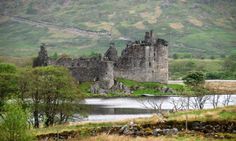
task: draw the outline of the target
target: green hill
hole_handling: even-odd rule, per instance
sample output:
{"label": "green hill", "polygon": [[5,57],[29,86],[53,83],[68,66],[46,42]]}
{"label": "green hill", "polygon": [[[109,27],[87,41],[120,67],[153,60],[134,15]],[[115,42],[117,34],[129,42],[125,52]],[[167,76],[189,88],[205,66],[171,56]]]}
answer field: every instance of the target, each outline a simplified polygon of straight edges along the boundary
{"label": "green hill", "polygon": [[[214,56],[227,55],[236,50],[236,0],[141,0],[39,0],[9,0],[5,1],[0,1],[0,56],[18,56],[23,57],[36,55],[39,45],[43,42],[48,45],[49,54],[58,53],[64,53],[75,56],[82,55],[87,55],[93,52],[98,52],[103,53],[108,47],[111,40],[115,42],[119,52],[125,47],[126,39],[142,39],[145,30],[153,29],[158,36],[169,41],[170,45],[170,54],[179,53],[191,53],[195,56],[203,56],[208,57],[214,55]],[[111,32],[111,38],[108,36]],[[101,35],[102,32],[106,35]]]}

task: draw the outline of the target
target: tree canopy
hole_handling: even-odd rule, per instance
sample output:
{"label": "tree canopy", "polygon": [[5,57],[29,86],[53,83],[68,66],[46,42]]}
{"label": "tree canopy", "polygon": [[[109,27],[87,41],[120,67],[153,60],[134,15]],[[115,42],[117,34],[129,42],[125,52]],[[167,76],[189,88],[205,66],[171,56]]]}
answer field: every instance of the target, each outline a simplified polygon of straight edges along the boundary
{"label": "tree canopy", "polygon": [[[73,111],[72,102],[76,99],[80,99],[81,96],[78,90],[77,84],[73,77],[72,77],[67,69],[62,67],[46,66],[48,67],[38,67],[30,69],[21,74],[20,83],[20,91],[22,97],[27,98],[31,98],[33,102],[32,105],[32,111],[34,115],[34,126],[39,128],[39,117],[41,112],[45,117],[45,123],[44,121],[45,126],[49,126],[55,123],[61,123],[67,121],[69,116],[73,115],[72,109]],[[71,105],[70,109],[66,108]]]}
{"label": "tree canopy", "polygon": [[11,64],[8,64],[0,63],[0,108],[3,104],[3,100],[8,96],[10,96],[10,94],[12,94],[16,93],[18,89],[17,84],[18,78],[17,71],[15,66]]}

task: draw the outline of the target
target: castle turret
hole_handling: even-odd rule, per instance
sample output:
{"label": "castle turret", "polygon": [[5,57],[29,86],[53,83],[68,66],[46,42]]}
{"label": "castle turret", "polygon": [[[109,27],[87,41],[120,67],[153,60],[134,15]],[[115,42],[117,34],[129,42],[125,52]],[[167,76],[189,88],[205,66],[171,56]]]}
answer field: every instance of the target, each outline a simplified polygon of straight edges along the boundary
{"label": "castle turret", "polygon": [[110,89],[114,84],[114,76],[113,71],[114,67],[113,66],[113,62],[109,61],[102,61],[101,63],[100,61],[99,67],[100,65],[99,70],[99,86],[102,88],[106,89]]}
{"label": "castle turret", "polygon": [[118,54],[114,43],[110,43],[110,47],[109,48],[104,55],[104,60],[110,61],[114,61],[114,62],[118,60]]}
{"label": "castle turret", "polygon": [[43,66],[47,66],[48,64],[49,59],[46,48],[45,49],[45,45],[43,42],[40,47],[40,50],[38,54],[38,57],[34,59],[33,63],[33,67]]}

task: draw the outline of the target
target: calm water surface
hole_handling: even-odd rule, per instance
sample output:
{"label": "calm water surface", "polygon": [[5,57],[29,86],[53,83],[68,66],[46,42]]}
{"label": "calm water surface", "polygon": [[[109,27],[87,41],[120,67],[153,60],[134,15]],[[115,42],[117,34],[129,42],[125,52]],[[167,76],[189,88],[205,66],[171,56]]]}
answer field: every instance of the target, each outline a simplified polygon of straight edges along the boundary
{"label": "calm water surface", "polygon": [[[178,104],[176,105],[180,106],[182,102],[186,109],[186,103],[187,98],[185,97],[165,96],[161,97],[152,97],[130,98],[88,98],[81,102],[81,105],[83,105],[87,108],[87,112],[88,116],[87,117],[82,119],[82,120],[89,121],[109,121],[126,119],[131,118],[144,117],[148,117],[152,116],[156,112],[155,108],[160,107],[160,104],[163,110],[170,110],[174,108],[173,102]],[[204,105],[204,109],[208,109],[213,108],[213,107],[212,103],[214,95],[209,95],[202,98],[207,100],[206,101]],[[224,102],[226,99],[228,95],[220,95],[219,98],[218,107],[222,107]],[[230,105],[236,105],[236,94],[230,96],[229,106]],[[190,100],[190,108],[193,109],[196,102],[196,97],[191,97]],[[76,113],[75,117],[79,117],[78,113],[77,115]]]}

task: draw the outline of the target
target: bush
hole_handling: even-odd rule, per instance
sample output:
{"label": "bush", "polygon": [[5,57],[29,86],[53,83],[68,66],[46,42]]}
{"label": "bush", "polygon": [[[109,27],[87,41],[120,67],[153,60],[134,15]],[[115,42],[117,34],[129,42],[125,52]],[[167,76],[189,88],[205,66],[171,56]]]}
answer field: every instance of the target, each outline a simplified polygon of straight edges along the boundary
{"label": "bush", "polygon": [[16,67],[14,65],[10,64],[0,63],[0,73],[15,73],[16,71]]}
{"label": "bush", "polygon": [[236,53],[235,53],[231,55],[225,59],[223,67],[224,71],[227,72],[231,73],[236,72]]}
{"label": "bush", "polygon": [[0,123],[0,140],[3,141],[31,141],[33,138],[29,131],[27,121],[28,117],[27,114],[22,108],[21,104],[20,104],[14,100],[10,100],[9,103],[6,103],[3,108],[4,112],[1,118]]}
{"label": "bush", "polygon": [[4,99],[8,96],[9,96],[13,93],[16,93],[17,91],[17,81],[18,79],[16,68],[14,65],[8,64],[0,63],[0,108],[2,107]]}
{"label": "bush", "polygon": [[223,79],[225,75],[223,72],[207,72],[206,75],[206,79]]}
{"label": "bush", "polygon": [[199,86],[205,83],[205,76],[203,72],[199,72],[195,71],[197,72],[191,72],[183,78],[183,80],[186,85],[196,87],[194,86]]}
{"label": "bush", "polygon": [[173,54],[173,59],[178,59],[179,58],[178,54]]}

